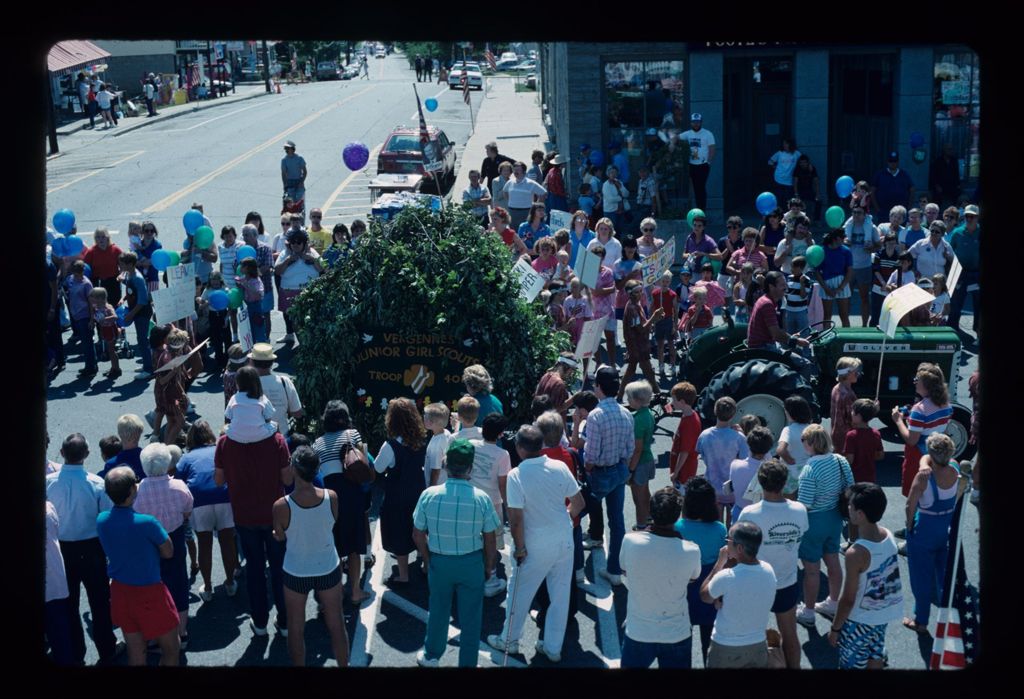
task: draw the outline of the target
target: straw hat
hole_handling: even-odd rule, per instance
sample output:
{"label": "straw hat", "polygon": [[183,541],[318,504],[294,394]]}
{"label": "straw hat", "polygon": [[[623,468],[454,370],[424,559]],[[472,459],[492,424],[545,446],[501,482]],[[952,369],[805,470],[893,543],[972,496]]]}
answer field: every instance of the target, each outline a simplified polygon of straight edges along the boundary
{"label": "straw hat", "polygon": [[255,343],[249,357],[249,358],[255,361],[272,361],[277,359],[277,355],[273,351],[273,346],[268,343]]}

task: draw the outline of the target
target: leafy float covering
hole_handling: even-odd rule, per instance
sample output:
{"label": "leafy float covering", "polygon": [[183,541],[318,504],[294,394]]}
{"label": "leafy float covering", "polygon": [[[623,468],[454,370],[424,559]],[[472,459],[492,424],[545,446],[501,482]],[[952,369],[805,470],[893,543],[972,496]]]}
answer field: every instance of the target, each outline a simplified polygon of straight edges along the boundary
{"label": "leafy float covering", "polygon": [[450,404],[465,392],[460,380],[463,369],[470,364],[483,364],[494,378],[494,393],[502,400],[513,423],[525,420],[536,383],[562,350],[570,349],[568,334],[552,332],[537,301],[529,304],[519,297],[519,283],[512,273],[513,260],[498,235],[482,232],[475,217],[458,206],[449,206],[443,213],[414,208],[402,210],[391,222],[372,220],[369,231],[360,238],[357,250],[334,269],[309,284],[288,310],[296,324],[300,342],[295,361],[297,385],[310,414],[319,415],[328,400],[342,398],[352,407],[355,423],[374,449],[385,439],[383,418],[388,399],[403,396],[415,399],[420,408],[433,401]]}

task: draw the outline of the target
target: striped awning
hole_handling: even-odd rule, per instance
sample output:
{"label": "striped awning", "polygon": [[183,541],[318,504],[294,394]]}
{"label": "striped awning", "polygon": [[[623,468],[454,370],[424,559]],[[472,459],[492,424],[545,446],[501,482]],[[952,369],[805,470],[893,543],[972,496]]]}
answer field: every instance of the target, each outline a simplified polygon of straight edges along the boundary
{"label": "striped awning", "polygon": [[57,43],[50,50],[47,57],[48,68],[51,73],[57,76],[67,75],[75,70],[93,62],[110,57],[110,53],[90,42],[85,40],[71,40]]}

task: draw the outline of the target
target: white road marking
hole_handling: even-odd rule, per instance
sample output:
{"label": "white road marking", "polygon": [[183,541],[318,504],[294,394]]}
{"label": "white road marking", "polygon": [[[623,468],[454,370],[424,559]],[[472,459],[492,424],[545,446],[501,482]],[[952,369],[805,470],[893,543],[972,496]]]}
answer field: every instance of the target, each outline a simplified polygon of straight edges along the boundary
{"label": "white road marking", "polygon": [[372,552],[376,559],[369,583],[369,587],[363,589],[375,593],[369,605],[360,609],[359,618],[351,645],[350,658],[350,665],[356,667],[366,667],[369,661],[367,653],[373,642],[376,629],[376,621],[384,592],[382,585],[384,570],[387,566],[387,555],[383,549],[381,524],[378,520],[372,546]]}
{"label": "white road marking", "polygon": [[[436,99],[449,92],[450,88],[446,87],[431,98]],[[418,121],[419,111],[417,110],[410,116],[410,120]]]}
{"label": "white road marking", "polygon": [[[267,105],[267,101],[263,101],[234,111],[201,122],[191,127],[178,129],[168,129],[163,131],[162,133],[172,133],[187,132],[223,118],[237,114],[259,106]],[[271,97],[271,101],[279,101],[280,98],[275,97]]]}
{"label": "white road marking", "polygon": [[116,166],[124,162],[145,152],[144,150],[139,150],[131,153],[127,156],[102,167],[89,172],[51,189],[47,190],[47,195],[51,194],[99,173]]}

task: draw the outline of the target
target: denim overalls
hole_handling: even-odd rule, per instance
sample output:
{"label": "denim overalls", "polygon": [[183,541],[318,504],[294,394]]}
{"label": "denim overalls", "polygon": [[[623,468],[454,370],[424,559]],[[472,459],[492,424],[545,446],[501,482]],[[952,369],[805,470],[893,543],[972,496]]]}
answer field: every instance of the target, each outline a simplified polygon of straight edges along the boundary
{"label": "denim overalls", "polygon": [[[915,622],[920,625],[928,625],[931,603],[941,604],[939,598],[945,573],[948,550],[949,530],[957,498],[956,494],[941,500],[934,473],[928,479],[933,498],[932,504],[927,508],[919,507],[915,515],[914,527],[907,537],[907,554],[911,586],[915,601]],[[959,473],[957,466],[952,466]]]}

